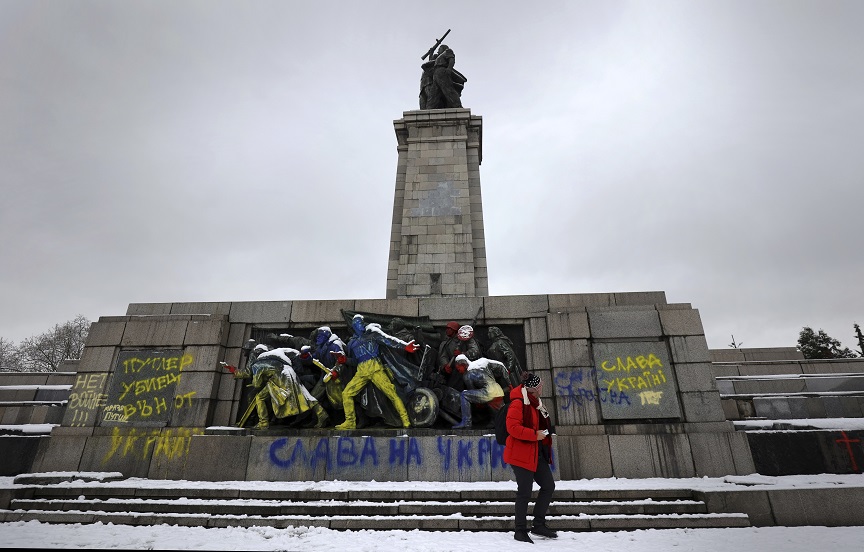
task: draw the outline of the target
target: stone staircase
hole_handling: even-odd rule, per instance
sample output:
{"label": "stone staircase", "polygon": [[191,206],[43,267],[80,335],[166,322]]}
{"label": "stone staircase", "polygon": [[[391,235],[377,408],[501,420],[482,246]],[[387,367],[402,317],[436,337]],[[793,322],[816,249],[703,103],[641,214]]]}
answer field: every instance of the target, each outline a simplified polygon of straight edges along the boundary
{"label": "stone staircase", "polygon": [[[0,510],[0,522],[37,520],[44,523],[109,523],[127,525],[146,525],[163,524],[203,527],[262,526],[281,528],[292,526],[324,527],[341,530],[364,529],[379,530],[512,531],[514,490],[410,490],[410,483],[398,490],[351,489],[347,490],[298,490],[262,489],[260,484],[237,488],[179,488],[171,482],[162,487],[126,485],[120,482],[102,484],[77,481],[27,485],[27,476],[19,476],[13,489],[9,489],[7,509]],[[696,498],[697,493],[688,489],[666,489],[626,490],[605,489],[601,490],[556,490],[547,518],[550,526],[562,531],[608,531],[641,529],[749,527],[749,517],[742,513],[710,513],[705,502]]]}
{"label": "stone staircase", "polygon": [[864,359],[811,360],[797,359],[736,362],[713,362],[712,367],[727,420],[771,419],[864,418]]}
{"label": "stone staircase", "polygon": [[77,361],[66,361],[61,372],[0,372],[0,435],[45,434],[50,433],[50,427],[61,424],[76,375]]}
{"label": "stone staircase", "polygon": [[712,351],[712,369],[726,419],[732,421],[738,431],[745,431],[757,473],[775,476],[799,474],[861,474],[864,464],[864,450],[860,445],[864,437],[864,358],[819,360],[807,360],[794,348]]}
{"label": "stone staircase", "polygon": [[64,361],[62,372],[0,372],[0,451],[0,476],[17,475],[29,471],[36,455],[41,440],[48,439],[52,429],[62,423],[71,392],[77,373],[77,361]]}

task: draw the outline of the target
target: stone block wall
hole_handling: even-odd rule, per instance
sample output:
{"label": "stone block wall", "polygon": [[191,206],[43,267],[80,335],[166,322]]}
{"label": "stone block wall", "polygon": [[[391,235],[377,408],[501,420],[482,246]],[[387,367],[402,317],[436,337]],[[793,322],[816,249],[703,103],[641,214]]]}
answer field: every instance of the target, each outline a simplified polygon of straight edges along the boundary
{"label": "stone block wall", "polygon": [[443,109],[405,112],[403,118],[394,122],[398,145],[398,157],[386,294],[388,298],[429,297],[467,297],[488,295],[488,281],[479,168],[482,158],[482,117],[471,115],[470,109]]}
{"label": "stone block wall", "polygon": [[482,480],[510,478],[488,430],[391,429],[378,434],[321,430],[274,436],[230,429],[239,417],[244,388],[219,363],[239,364],[243,345],[255,331],[344,325],[342,310],[406,317],[426,317],[440,329],[450,320],[523,329],[526,369],[538,373],[546,383],[542,396],[556,424],[556,471],[561,479],[600,477],[687,477],[753,473],[753,463],[745,436],[725,420],[698,311],[685,304],[667,304],[663,292],[630,293],[303,301],[131,304],[125,316],[101,317],[93,326],[72,391],[79,399],[36,456],[36,471],[118,471],[130,475],[175,478],[220,478],[209,465],[214,457],[232,458],[231,477],[275,480],[299,478],[431,478],[435,480]]}

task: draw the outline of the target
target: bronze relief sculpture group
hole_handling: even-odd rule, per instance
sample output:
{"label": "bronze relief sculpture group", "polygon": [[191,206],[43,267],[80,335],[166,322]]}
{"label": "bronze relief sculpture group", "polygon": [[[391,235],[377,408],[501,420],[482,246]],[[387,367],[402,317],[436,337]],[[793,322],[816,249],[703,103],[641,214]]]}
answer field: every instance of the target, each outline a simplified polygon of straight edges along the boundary
{"label": "bronze relief sculpture group", "polygon": [[254,429],[266,429],[275,424],[306,428],[354,429],[379,425],[404,428],[436,426],[457,429],[472,428],[476,412],[483,412],[487,422],[502,405],[505,394],[520,383],[523,369],[513,343],[498,326],[487,328],[487,339],[482,346],[470,325],[452,321],[443,328],[443,335],[436,329],[411,327],[400,317],[391,318],[385,329],[380,322],[370,322],[365,315],[348,313],[352,335],[346,344],[329,326],[318,327],[306,338],[285,333],[266,335],[260,344],[251,339],[244,348],[248,358],[242,367],[227,366],[237,379],[251,379],[248,406],[236,425],[244,428],[257,418]]}

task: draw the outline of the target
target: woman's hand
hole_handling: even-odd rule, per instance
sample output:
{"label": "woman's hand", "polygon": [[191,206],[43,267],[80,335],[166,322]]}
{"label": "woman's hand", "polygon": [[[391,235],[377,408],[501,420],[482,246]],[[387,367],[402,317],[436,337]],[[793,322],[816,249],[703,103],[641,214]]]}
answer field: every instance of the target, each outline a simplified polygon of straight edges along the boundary
{"label": "woman's hand", "polygon": [[546,438],[549,434],[548,430],[537,430],[536,435],[536,439],[537,441],[541,441]]}

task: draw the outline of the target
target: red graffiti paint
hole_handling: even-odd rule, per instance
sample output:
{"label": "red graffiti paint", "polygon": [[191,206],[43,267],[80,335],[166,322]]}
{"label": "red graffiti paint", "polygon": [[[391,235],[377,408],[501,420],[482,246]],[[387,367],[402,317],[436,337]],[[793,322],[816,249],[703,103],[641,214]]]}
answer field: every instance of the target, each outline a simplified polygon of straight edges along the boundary
{"label": "red graffiti paint", "polygon": [[840,431],[844,439],[836,439],[835,442],[839,444],[845,444],[850,457],[851,462],[853,471],[857,473],[859,469],[855,460],[853,450],[851,446],[852,443],[859,443],[862,441],[859,439],[851,439],[846,435],[845,431]]}

